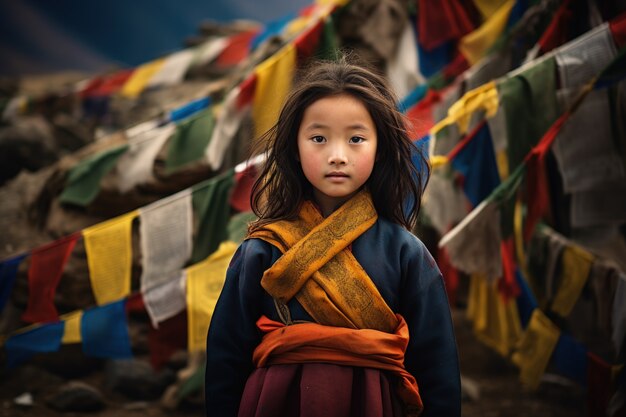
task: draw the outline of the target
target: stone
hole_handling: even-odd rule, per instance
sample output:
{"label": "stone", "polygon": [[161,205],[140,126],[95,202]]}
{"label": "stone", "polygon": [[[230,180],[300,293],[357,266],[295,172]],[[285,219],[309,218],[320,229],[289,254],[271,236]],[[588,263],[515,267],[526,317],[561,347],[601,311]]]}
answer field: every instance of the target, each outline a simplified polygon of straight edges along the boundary
{"label": "stone", "polygon": [[103,394],[96,388],[82,381],[71,381],[61,386],[53,395],[47,399],[46,404],[50,407],[56,410],[66,412],[92,412],[101,410],[106,407],[106,403]]}

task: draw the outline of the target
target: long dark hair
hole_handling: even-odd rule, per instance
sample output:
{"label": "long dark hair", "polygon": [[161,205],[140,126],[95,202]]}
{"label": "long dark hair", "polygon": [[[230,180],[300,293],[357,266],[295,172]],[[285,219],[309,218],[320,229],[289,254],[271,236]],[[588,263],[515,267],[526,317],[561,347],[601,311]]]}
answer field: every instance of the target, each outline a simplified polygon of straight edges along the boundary
{"label": "long dark hair", "polygon": [[[406,129],[404,116],[397,109],[397,100],[388,84],[382,76],[364,66],[349,63],[345,57],[336,62],[315,62],[299,73],[280,113],[277,123],[259,139],[260,148],[267,158],[262,170],[252,189],[251,200],[252,209],[259,219],[250,226],[250,232],[271,221],[296,219],[301,203],[311,197],[312,187],[306,178],[297,157],[298,153],[297,140],[298,132],[305,110],[313,103],[322,98],[346,93],[361,101],[369,112],[376,126],[377,138],[377,150],[376,161],[370,177],[365,185],[371,194],[374,205],[379,215],[411,229],[416,225],[422,195],[429,173],[428,165],[422,153],[411,141]],[[418,170],[413,163],[414,158],[418,160],[422,170]]]}

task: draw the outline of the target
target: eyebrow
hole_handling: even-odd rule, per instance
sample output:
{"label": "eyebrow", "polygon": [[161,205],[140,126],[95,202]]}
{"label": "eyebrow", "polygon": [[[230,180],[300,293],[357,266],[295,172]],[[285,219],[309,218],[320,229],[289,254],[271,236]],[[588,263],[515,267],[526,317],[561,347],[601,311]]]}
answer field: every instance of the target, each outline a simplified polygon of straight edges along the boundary
{"label": "eyebrow", "polygon": [[[305,130],[310,130],[328,128],[328,126],[324,124],[320,123],[314,122],[305,127]],[[352,130],[369,130],[368,127],[363,124],[359,123],[357,123],[347,126],[347,129]]]}

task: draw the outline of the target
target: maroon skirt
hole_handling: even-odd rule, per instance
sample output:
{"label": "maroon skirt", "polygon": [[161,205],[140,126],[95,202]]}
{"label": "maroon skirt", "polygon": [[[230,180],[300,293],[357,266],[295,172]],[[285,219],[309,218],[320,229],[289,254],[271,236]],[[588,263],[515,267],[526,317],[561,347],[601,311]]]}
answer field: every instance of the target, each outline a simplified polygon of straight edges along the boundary
{"label": "maroon skirt", "polygon": [[269,367],[256,369],[247,380],[239,410],[238,417],[274,417],[278,416],[295,417],[403,417],[403,407],[393,387],[394,380],[389,378],[383,371],[369,368],[362,368],[320,363],[274,365]]}

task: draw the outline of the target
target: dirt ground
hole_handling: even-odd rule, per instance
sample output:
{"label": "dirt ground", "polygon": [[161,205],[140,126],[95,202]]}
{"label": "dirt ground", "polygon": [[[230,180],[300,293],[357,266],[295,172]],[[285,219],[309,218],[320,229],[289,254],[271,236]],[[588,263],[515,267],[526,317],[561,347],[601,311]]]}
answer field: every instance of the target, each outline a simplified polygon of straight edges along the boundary
{"label": "dirt ground", "polygon": [[[465,318],[465,311],[455,309],[454,316],[463,378],[478,390],[478,399],[464,399],[463,404],[462,417],[586,417],[585,405],[586,401],[585,394],[583,389],[564,380],[544,381],[536,392],[526,392],[519,383],[517,369],[503,358],[477,340],[472,333],[470,324]],[[62,413],[49,409],[36,398],[34,407],[22,408],[14,405],[5,381],[0,386],[0,415],[6,417],[36,416],[41,417],[87,417],[185,417],[204,416],[201,400],[189,401],[175,411],[166,410],[160,407],[158,403],[142,402],[130,402],[120,397],[110,397],[108,407],[100,412],[86,413]],[[99,376],[94,376],[89,382],[97,386]]]}

